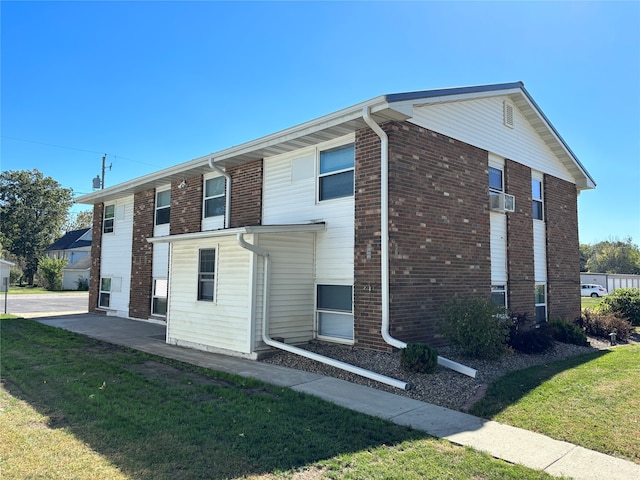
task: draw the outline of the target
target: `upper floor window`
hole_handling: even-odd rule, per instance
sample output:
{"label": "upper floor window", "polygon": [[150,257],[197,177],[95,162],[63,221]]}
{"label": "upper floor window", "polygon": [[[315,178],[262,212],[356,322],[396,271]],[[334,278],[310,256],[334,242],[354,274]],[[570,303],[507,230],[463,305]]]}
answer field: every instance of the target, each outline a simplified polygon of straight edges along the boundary
{"label": "upper floor window", "polygon": [[170,222],[170,214],[171,192],[170,190],[164,190],[156,193],[156,203],[155,220],[155,224],[158,225],[166,224]]}
{"label": "upper floor window", "polygon": [[501,169],[493,167],[489,167],[489,185],[490,193],[504,193],[503,172]]}
{"label": "upper floor window", "polygon": [[354,172],[355,146],[352,144],[319,152],[320,153],[319,172],[319,193],[318,197],[320,201],[344,197],[353,196],[354,192]]}
{"label": "upper floor window", "polygon": [[103,233],[111,233],[114,231],[115,209],[115,205],[107,205],[104,209],[103,229]]}
{"label": "upper floor window", "polygon": [[225,211],[225,177],[215,177],[217,178],[212,178],[205,181],[204,218],[224,215]]}
{"label": "upper floor window", "polygon": [[543,213],[543,202],[542,181],[534,179],[532,181],[532,214],[534,219],[540,220],[544,220]]}

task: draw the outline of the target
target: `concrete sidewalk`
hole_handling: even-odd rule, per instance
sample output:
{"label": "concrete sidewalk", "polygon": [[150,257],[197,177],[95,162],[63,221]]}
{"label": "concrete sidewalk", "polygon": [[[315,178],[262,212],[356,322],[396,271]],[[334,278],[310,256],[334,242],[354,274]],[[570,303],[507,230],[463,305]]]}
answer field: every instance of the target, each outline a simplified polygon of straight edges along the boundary
{"label": "concrete sidewalk", "polygon": [[566,442],[554,440],[543,435],[397,395],[333,378],[264,363],[173,346],[164,343],[165,325],[90,314],[38,317],[39,322],[83,334],[97,339],[207,368],[261,380],[268,383],[307,393],[350,409],[412,427],[460,445],[468,446],[487,452],[494,457],[559,476],[565,476],[582,480],[601,479],[640,480],[640,465],[583,448]]}

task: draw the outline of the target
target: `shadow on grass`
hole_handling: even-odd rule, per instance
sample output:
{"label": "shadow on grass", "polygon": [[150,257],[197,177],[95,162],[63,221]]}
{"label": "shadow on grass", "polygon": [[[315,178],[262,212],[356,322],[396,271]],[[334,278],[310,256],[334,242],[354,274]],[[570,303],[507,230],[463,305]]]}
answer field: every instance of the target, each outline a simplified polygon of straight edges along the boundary
{"label": "shadow on grass", "polygon": [[135,479],[218,479],[289,470],[344,453],[354,452],[383,444],[389,445],[412,439],[425,438],[426,434],[360,414],[290,390],[239,377],[212,371],[113,345],[28,320],[2,320],[1,359],[4,388],[13,396],[23,400],[48,417],[51,428],[64,428]]}
{"label": "shadow on grass", "polygon": [[547,364],[532,367],[510,373],[493,382],[489,387],[484,397],[469,410],[470,414],[485,418],[491,419],[508,407],[516,403],[529,393],[558,374],[594,360],[610,353],[609,351],[595,351],[595,352],[577,356]]}

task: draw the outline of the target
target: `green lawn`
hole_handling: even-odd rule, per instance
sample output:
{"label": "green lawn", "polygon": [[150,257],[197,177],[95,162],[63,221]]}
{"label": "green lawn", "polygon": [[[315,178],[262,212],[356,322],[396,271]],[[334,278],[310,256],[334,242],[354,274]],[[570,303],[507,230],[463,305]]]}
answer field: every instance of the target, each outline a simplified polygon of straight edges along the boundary
{"label": "green lawn", "polygon": [[458,447],[415,430],[363,415],[294,391],[161,358],[108,344],[28,320],[1,320],[0,325],[2,384],[0,391],[0,466],[3,480],[30,478],[117,479],[205,479],[247,478],[254,479],[289,478],[296,472],[305,472],[317,478],[455,479],[550,479],[546,474],[503,462],[467,448]]}
{"label": "green lawn", "polygon": [[52,291],[48,290],[43,287],[21,286],[23,287],[17,286],[10,286],[8,294],[42,294],[59,293],[63,293],[60,291]]}
{"label": "green lawn", "polygon": [[539,432],[556,439],[563,440],[594,450],[640,463],[640,390],[637,385],[640,374],[640,344],[620,346],[612,350],[587,355],[512,373],[498,380],[490,386],[484,399],[473,407],[470,413],[529,430]]}
{"label": "green lawn", "polygon": [[603,298],[601,297],[596,298],[586,297],[581,297],[581,307],[582,309],[589,308],[593,308],[599,305]]}

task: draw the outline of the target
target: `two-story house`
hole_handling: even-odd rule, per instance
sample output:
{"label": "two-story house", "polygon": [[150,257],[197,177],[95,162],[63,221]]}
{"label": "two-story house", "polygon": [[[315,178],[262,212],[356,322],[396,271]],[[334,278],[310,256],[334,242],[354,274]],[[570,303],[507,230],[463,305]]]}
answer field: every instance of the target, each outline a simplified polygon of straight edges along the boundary
{"label": "two-story house", "polygon": [[315,339],[351,344],[359,348],[389,350],[409,342],[444,343],[439,328],[441,306],[453,296],[483,296],[542,322],[551,317],[575,318],[580,314],[580,293],[577,194],[596,185],[593,180],[520,82],[384,95],[288,129],[83,196],[77,202],[94,205],[90,311],[138,319],[166,321],[168,343],[253,358],[273,344],[297,345]]}

